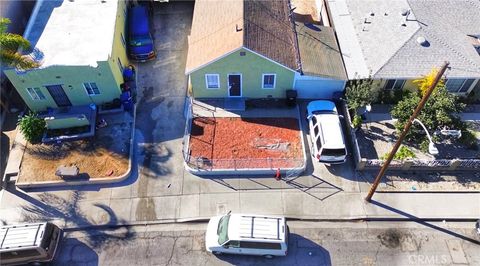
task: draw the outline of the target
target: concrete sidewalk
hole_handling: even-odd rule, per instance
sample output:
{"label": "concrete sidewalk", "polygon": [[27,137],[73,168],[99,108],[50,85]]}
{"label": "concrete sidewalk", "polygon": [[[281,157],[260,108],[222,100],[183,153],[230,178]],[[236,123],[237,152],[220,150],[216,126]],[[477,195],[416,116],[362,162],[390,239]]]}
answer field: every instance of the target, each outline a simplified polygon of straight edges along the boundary
{"label": "concrete sidewalk", "polygon": [[285,187],[277,189],[259,189],[234,191],[227,187],[191,194],[155,196],[144,198],[126,192],[107,190],[98,192],[94,191],[51,193],[25,194],[21,191],[4,190],[0,212],[0,220],[6,224],[51,220],[62,226],[71,228],[104,225],[117,225],[177,222],[208,219],[213,216],[228,212],[253,213],[280,215],[295,219],[329,220],[378,219],[386,220],[398,219],[474,220],[480,218],[480,193],[466,193],[462,194],[450,193],[376,193],[371,204],[364,201],[365,192],[347,192],[330,188],[314,188],[303,192],[282,182]]}

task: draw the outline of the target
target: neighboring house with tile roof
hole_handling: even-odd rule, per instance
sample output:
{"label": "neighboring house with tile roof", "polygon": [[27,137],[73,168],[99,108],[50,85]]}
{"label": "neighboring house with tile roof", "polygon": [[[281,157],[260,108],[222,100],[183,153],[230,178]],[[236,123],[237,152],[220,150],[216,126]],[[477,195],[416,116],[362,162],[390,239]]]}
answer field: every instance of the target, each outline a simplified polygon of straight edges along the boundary
{"label": "neighboring house with tile roof", "polygon": [[65,0],[37,0],[23,37],[30,41],[34,49],[30,55],[40,63],[40,67],[24,71],[12,68],[3,71],[30,109],[34,111],[43,111],[49,108],[63,107],[95,103],[99,105],[120,97],[121,92],[120,85],[123,81],[123,68],[128,62],[125,44],[124,34],[127,6],[124,0],[109,0],[105,1],[95,0],[70,1]]}
{"label": "neighboring house with tile roof", "polygon": [[480,42],[480,2],[468,0],[440,0],[436,1],[414,0],[371,0],[367,1],[345,0],[327,0],[333,25],[337,34],[347,73],[348,79],[361,79],[370,76],[376,79],[382,79],[380,86],[385,89],[398,89],[416,87],[411,81],[427,74],[434,68],[439,68],[445,60],[451,63],[445,74],[447,89],[451,92],[465,95],[474,90],[480,89],[480,56],[479,52]]}
{"label": "neighboring house with tile roof", "polygon": [[[236,0],[226,1],[196,0],[195,5],[191,33],[188,39],[189,48],[185,71],[189,78],[189,85],[192,95],[196,98],[226,98],[231,97],[254,98],[285,98],[287,89],[300,89],[299,96],[307,98],[312,97],[319,97],[330,98],[334,92],[343,90],[346,79],[344,73],[343,66],[336,42],[332,43],[338,53],[324,53],[332,56],[337,64],[328,71],[312,67],[312,73],[302,73],[302,53],[314,54],[313,50],[318,51],[325,46],[320,45],[302,50],[306,42],[314,43],[315,35],[303,29],[303,38],[297,39],[297,33],[290,17],[291,12],[288,0]],[[319,37],[328,39],[327,43],[332,40],[333,33],[326,32]],[[314,82],[307,86],[305,81]],[[302,83],[308,88],[301,88]],[[316,39],[317,44],[323,40]],[[340,69],[340,74],[334,73]],[[310,62],[306,61],[307,66]]]}

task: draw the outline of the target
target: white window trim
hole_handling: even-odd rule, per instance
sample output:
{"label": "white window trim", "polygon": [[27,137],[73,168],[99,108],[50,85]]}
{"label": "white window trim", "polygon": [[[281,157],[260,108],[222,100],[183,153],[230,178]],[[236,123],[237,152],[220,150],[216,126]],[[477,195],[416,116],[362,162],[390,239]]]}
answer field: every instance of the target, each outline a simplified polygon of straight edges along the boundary
{"label": "white window trim", "polygon": [[[32,100],[36,101],[40,101],[45,100],[45,96],[43,100],[37,93],[35,89],[36,89],[36,88],[40,90],[40,88],[38,87],[28,87],[30,88],[26,88],[27,92],[31,98]],[[36,95],[34,96],[33,94],[32,96],[32,92]]]}
{"label": "white window trim", "polygon": [[[206,89],[211,90],[216,90],[220,89],[221,85],[220,87],[220,75],[218,74],[205,74],[205,81]],[[217,80],[218,87],[216,88],[209,88],[208,83],[208,79],[207,77],[210,76],[216,76]]]}
{"label": "white window trim", "polygon": [[[101,93],[96,83],[94,82],[83,82],[82,84],[84,88],[87,95],[90,96],[97,96],[101,94]],[[99,92],[100,93],[96,94],[95,93],[93,89],[92,87],[91,89],[93,93],[94,94],[91,94],[89,93],[87,88],[86,88],[85,84],[89,84],[89,87],[91,83],[94,83],[96,85]]]}
{"label": "white window trim", "polygon": [[[262,74],[262,89],[271,90],[275,89],[276,87],[276,74],[272,73],[266,73]],[[264,81],[265,76],[270,76],[273,75],[274,77],[273,87],[272,88],[264,87],[265,86]]]}

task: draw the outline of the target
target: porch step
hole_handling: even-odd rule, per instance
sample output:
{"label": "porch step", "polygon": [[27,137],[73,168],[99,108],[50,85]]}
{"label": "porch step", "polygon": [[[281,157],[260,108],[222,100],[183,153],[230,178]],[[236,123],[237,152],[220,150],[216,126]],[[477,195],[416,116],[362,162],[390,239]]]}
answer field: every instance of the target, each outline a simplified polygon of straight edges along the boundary
{"label": "porch step", "polygon": [[245,99],[241,98],[226,98],[224,102],[224,106],[225,110],[234,111],[245,111]]}

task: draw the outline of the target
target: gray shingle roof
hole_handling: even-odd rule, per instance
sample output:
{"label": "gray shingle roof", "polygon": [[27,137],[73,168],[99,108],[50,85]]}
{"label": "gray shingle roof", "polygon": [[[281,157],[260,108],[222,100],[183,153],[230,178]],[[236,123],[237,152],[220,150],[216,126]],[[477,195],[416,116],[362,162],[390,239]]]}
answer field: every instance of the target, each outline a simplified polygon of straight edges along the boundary
{"label": "gray shingle roof", "polygon": [[[480,77],[480,55],[476,52],[468,35],[480,35],[480,2],[472,0],[378,0],[361,1],[355,0],[329,0],[329,4],[332,10],[332,16],[347,70],[349,78],[353,78],[357,75],[364,76],[370,74],[378,78],[415,78],[426,74],[434,67],[438,67],[445,61],[449,61],[451,68],[446,72],[447,77],[476,78]],[[416,41],[420,36],[428,40],[428,45],[421,45]],[[411,10],[407,20],[400,14],[407,10]],[[400,26],[403,22],[407,26]]]}
{"label": "gray shingle roof", "polygon": [[[480,56],[475,50],[469,38],[469,34],[476,35],[480,34],[480,2],[456,0],[431,1],[409,0],[409,4],[416,16],[421,27],[421,29],[407,41],[401,49],[393,56],[389,60],[379,71],[374,74],[378,77],[388,77],[394,75],[409,78],[428,73],[431,68],[435,66],[439,67],[444,61],[449,61],[451,67],[446,73],[447,77],[469,78],[473,77],[475,78],[480,77]],[[424,46],[417,44],[417,37],[423,37],[428,41],[428,45]]]}

